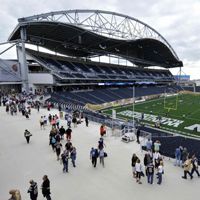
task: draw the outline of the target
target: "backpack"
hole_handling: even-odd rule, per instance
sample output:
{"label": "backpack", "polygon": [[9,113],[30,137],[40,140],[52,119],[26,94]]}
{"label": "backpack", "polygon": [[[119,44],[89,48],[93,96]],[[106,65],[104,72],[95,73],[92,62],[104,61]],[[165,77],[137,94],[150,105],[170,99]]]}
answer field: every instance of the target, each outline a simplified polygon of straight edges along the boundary
{"label": "backpack", "polygon": [[52,137],[51,139],[51,143],[54,144],[56,143],[56,141],[55,137]]}

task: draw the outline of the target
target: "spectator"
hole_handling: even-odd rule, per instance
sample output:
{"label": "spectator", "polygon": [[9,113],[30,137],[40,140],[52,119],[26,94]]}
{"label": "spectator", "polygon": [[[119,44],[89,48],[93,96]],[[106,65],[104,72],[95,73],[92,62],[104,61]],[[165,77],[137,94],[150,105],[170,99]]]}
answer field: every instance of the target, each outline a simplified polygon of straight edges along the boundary
{"label": "spectator", "polygon": [[184,176],[182,176],[182,178],[187,179],[187,175],[188,173],[191,179],[193,178],[193,177],[191,173],[190,172],[191,166],[192,168],[192,162],[191,164],[192,160],[188,158],[187,158],[185,162],[183,164],[184,172]]}
{"label": "spectator", "polygon": [[33,135],[26,129],[24,133],[24,137],[26,138],[27,143],[29,143],[30,139],[30,137]]}
{"label": "spectator", "polygon": [[148,140],[146,143],[146,147],[147,151],[152,151],[152,141],[149,137]]}
{"label": "spectator", "polygon": [[85,116],[85,121],[86,127],[88,127],[89,121],[88,122],[88,118],[89,117]]}
{"label": "spectator", "polygon": [[97,161],[97,159],[99,155],[98,150],[93,148],[92,146],[90,153],[90,158],[92,162],[92,164],[95,168],[96,167]]}
{"label": "spectator", "polygon": [[176,165],[181,166],[181,151],[180,147],[177,147],[175,151],[175,167]]}
{"label": "spectator", "polygon": [[154,167],[153,162],[150,162],[147,166],[146,172],[147,176],[147,181],[149,184],[153,184],[154,172]]}
{"label": "spectator", "polygon": [[161,144],[159,140],[156,140],[154,143],[154,152],[160,152],[160,148]]}
{"label": "spectator", "polygon": [[163,163],[163,161],[161,160],[158,167],[158,173],[157,174],[158,178],[157,176],[158,180],[157,184],[159,184],[159,186],[162,182],[162,176],[164,172]]}
{"label": "spectator", "polygon": [[133,178],[136,178],[136,171],[135,166],[137,159],[138,161],[138,156],[137,158],[136,154],[133,154],[131,161],[132,169],[133,174]]}
{"label": "spectator", "polygon": [[199,178],[200,176],[198,169],[198,160],[196,156],[195,157],[195,153],[192,157],[192,167],[191,174],[193,177],[193,174],[195,171]]}
{"label": "spectator", "polygon": [[21,200],[21,195],[19,190],[13,189],[9,191],[9,194],[11,194],[11,198],[10,196],[9,200]]}
{"label": "spectator", "polygon": [[47,175],[44,175],[43,178],[43,182],[41,186],[43,196],[48,200],[51,200],[51,195],[50,197],[51,192],[50,191],[50,182]]}
{"label": "spectator", "polygon": [[136,181],[138,184],[142,184],[141,180],[142,170],[142,166],[140,162],[140,159],[137,159],[135,166],[136,172]]}
{"label": "spectator", "polygon": [[37,183],[32,180],[30,180],[29,184],[30,182],[30,186],[28,190],[28,193],[30,193],[30,199],[33,200],[37,200],[38,194],[38,190]]}

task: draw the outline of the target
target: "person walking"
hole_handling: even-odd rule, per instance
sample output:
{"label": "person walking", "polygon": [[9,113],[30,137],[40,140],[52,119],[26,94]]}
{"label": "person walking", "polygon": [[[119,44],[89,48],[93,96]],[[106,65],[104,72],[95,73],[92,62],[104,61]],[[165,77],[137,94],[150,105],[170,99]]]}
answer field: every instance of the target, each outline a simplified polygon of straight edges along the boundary
{"label": "person walking", "polygon": [[73,116],[72,121],[73,125],[74,123],[74,128],[78,127],[77,126],[77,120],[76,116]]}
{"label": "person walking", "polygon": [[148,140],[146,143],[146,147],[147,151],[152,151],[152,141],[149,137]]}
{"label": "person walking", "polygon": [[30,193],[30,199],[33,200],[37,200],[38,194],[38,190],[37,183],[35,181],[31,180],[30,180],[29,184],[30,182],[30,186],[27,192]]}
{"label": "person walking", "polygon": [[88,118],[89,117],[85,116],[85,121],[86,127],[88,127],[89,121],[88,122]]}
{"label": "person walking", "polygon": [[142,166],[140,160],[141,159],[137,159],[135,166],[136,172],[136,181],[138,184],[142,184],[141,179],[142,170]]}
{"label": "person walking", "polygon": [[182,159],[182,163],[184,169],[184,164],[187,159],[189,155],[188,151],[186,147],[184,147],[182,151],[182,155],[181,153]]}
{"label": "person walking", "polygon": [[180,147],[177,147],[175,151],[175,167],[176,165],[181,166],[181,151]]}
{"label": "person walking", "polygon": [[154,172],[154,167],[153,162],[150,162],[147,166],[146,171],[147,177],[147,181],[149,184],[153,184]]}
{"label": "person walking", "polygon": [[136,171],[135,166],[136,162],[138,159],[138,158],[135,153],[132,155],[131,163],[133,175],[133,178],[136,178]]}
{"label": "person walking", "polygon": [[106,136],[106,128],[104,124],[103,123],[100,127],[100,135],[102,138],[105,134]]}
{"label": "person walking", "polygon": [[63,138],[64,133],[65,135],[65,130],[63,126],[61,126],[60,130],[59,128],[59,133],[61,137],[62,140]]}
{"label": "person walking", "polygon": [[137,140],[136,141],[139,145],[140,143],[139,139],[140,135],[140,127],[137,128],[136,136]]}
{"label": "person walking", "polygon": [[189,158],[187,158],[183,165],[184,171],[184,176],[182,176],[183,179],[187,179],[187,175],[188,173],[191,179],[193,178],[193,177],[191,173],[190,174],[190,170],[192,165],[192,160]]}
{"label": "person walking", "polygon": [[197,176],[200,177],[200,175],[198,169],[198,160],[196,156],[195,157],[195,153],[192,157],[192,167],[191,174],[193,177],[193,173],[196,172]]}
{"label": "person walking", "polygon": [[99,151],[100,164],[102,164],[103,168],[105,166],[104,161],[104,152],[103,148],[99,150]]}
{"label": "person walking", "polygon": [[67,140],[71,140],[71,138],[72,130],[69,126],[66,131],[66,138]]}
{"label": "person walking", "polygon": [[30,139],[30,137],[33,135],[26,129],[24,133],[24,137],[26,138],[27,143],[29,143]]}
{"label": "person walking", "polygon": [[104,148],[104,146],[105,146],[103,137],[101,137],[98,142],[98,149],[100,150]]}
{"label": "person walking", "polygon": [[96,149],[92,147],[90,153],[90,158],[92,162],[93,167],[96,167],[97,161],[98,155],[99,157],[98,149]]}
{"label": "person walking", "polygon": [[48,200],[51,200],[51,195],[50,197],[51,192],[50,191],[50,182],[47,175],[44,175],[43,178],[43,182],[41,186],[43,196]]}
{"label": "person walking", "polygon": [[164,170],[163,165],[164,167],[163,162],[161,159],[159,166],[158,167],[158,171],[157,176],[158,180],[157,184],[159,184],[159,186],[162,182],[162,176],[164,172]]}
{"label": "person walking", "polygon": [[44,120],[43,116],[41,116],[40,121],[39,120],[40,124],[41,131],[43,129],[44,131],[45,127],[44,124]]}
{"label": "person walking", "polygon": [[68,166],[69,152],[68,150],[64,150],[62,154],[61,153],[61,157],[63,165],[63,173],[68,173]]}
{"label": "person walking", "polygon": [[70,157],[74,168],[75,166],[76,168],[76,164],[75,163],[77,154],[76,149],[75,147],[72,147],[72,149],[70,153]]}
{"label": "person walking", "polygon": [[55,148],[57,157],[57,161],[58,160],[61,158],[59,157],[61,152],[62,146],[61,142],[59,141],[57,141],[54,146],[55,146]]}
{"label": "person walking", "polygon": [[21,196],[20,191],[16,189],[13,189],[9,191],[9,194],[12,196],[8,199],[11,200],[21,200]]}

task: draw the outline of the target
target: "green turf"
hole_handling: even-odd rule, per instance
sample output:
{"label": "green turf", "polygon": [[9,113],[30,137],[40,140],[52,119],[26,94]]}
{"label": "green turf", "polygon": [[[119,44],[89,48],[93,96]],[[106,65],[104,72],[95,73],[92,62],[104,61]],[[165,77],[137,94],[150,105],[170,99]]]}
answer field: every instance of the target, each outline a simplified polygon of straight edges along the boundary
{"label": "green turf", "polygon": [[[194,124],[200,124],[200,95],[192,94],[178,94],[178,96],[165,97],[144,102],[135,104],[135,111],[138,112],[148,114],[158,115],[164,117],[171,118],[184,121],[184,122],[177,127],[173,127],[166,125],[162,125],[163,128],[169,128],[174,130],[192,134],[199,135],[200,135],[200,133],[190,130],[185,129],[183,128]],[[117,118],[130,119],[134,118],[131,116],[126,116],[118,114],[122,111],[126,111],[127,110],[131,111],[133,110],[133,106],[131,105],[127,105],[129,106],[124,106],[113,108],[115,109],[117,114]],[[112,111],[112,109],[108,109],[103,111],[105,113],[111,115]],[[144,122],[153,123],[149,121],[143,120]]]}

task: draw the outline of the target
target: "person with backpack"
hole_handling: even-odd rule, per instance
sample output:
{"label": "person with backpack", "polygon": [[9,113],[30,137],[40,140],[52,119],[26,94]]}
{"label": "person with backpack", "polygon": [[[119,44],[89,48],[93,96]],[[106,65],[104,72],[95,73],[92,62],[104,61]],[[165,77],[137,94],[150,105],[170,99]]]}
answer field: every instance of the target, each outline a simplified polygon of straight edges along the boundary
{"label": "person with backpack", "polygon": [[55,136],[52,136],[51,139],[52,150],[55,151],[55,147],[56,141]]}
{"label": "person with backpack", "polygon": [[30,193],[30,199],[33,200],[37,200],[38,194],[38,190],[37,183],[35,181],[31,180],[30,180],[29,184],[30,182],[30,186],[27,192]]}
{"label": "person with backpack", "polygon": [[24,137],[26,138],[27,143],[29,143],[30,139],[30,137],[33,135],[26,129],[24,133]]}

